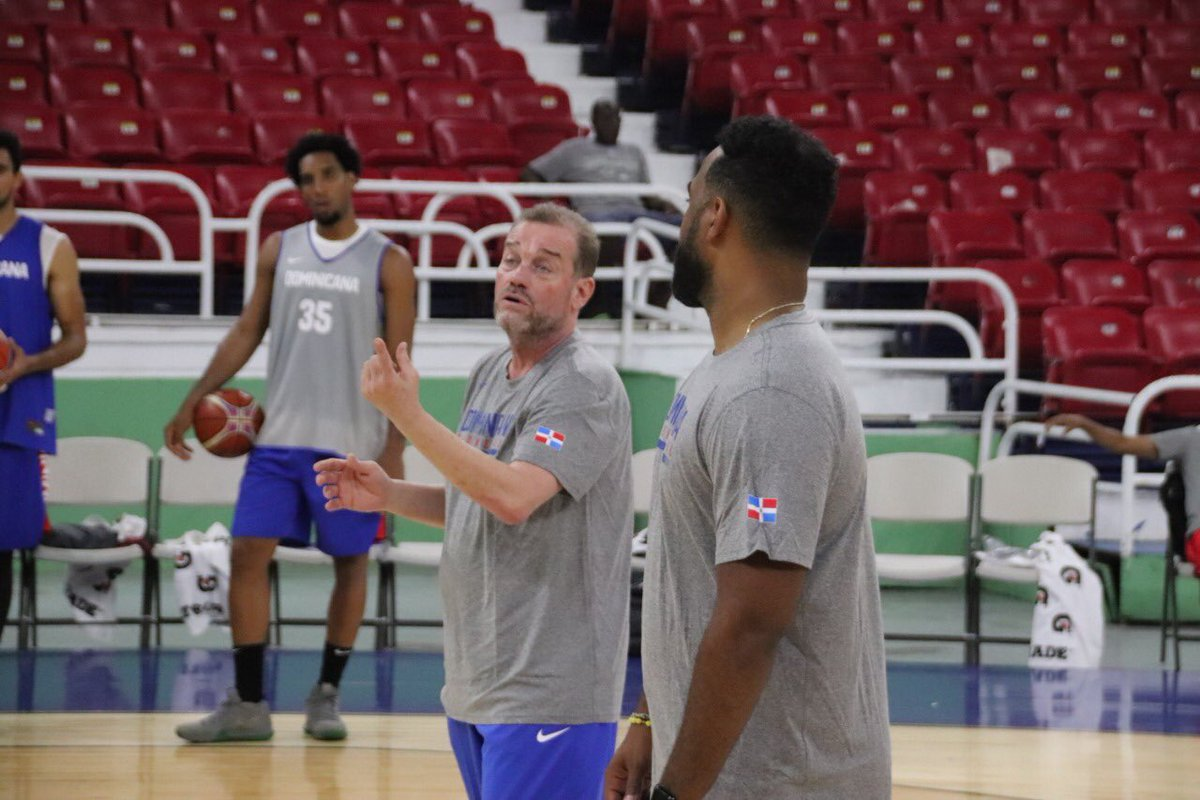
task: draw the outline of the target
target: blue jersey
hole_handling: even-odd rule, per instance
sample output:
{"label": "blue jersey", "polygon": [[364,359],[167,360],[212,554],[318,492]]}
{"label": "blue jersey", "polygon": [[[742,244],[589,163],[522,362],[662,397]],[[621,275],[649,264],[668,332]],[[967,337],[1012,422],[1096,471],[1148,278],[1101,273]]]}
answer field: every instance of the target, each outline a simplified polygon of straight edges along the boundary
{"label": "blue jersey", "polygon": [[[43,223],[20,215],[15,226],[0,238],[0,330],[14,339],[27,354],[40,352],[50,347],[53,311],[47,292],[42,253]],[[44,371],[24,376],[0,393],[0,443],[52,453],[55,449],[55,414],[52,372]]]}

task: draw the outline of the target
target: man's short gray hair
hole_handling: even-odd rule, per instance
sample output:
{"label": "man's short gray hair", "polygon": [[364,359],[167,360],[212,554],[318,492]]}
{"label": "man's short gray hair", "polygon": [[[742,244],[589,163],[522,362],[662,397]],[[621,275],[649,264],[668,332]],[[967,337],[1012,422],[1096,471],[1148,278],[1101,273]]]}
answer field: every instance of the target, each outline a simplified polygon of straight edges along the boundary
{"label": "man's short gray hair", "polygon": [[574,266],[576,277],[593,277],[598,264],[599,252],[599,238],[592,224],[577,212],[563,206],[549,202],[544,202],[524,210],[516,222],[532,222],[568,228],[576,234],[577,251]]}

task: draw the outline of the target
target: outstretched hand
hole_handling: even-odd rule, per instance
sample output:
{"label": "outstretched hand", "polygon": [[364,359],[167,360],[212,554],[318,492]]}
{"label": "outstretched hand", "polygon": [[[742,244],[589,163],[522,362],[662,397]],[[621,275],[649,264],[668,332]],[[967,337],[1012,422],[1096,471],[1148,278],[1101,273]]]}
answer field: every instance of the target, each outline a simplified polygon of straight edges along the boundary
{"label": "outstretched hand", "polygon": [[373,461],[361,461],[351,454],[344,459],[334,457],[314,463],[315,481],[320,486],[326,499],[325,508],[331,512],[343,509],[366,512],[384,511],[392,481],[380,465]]}
{"label": "outstretched hand", "polygon": [[10,352],[10,360],[8,365],[0,370],[0,388],[5,387],[9,384],[14,382],[25,374],[28,362],[28,358],[24,351],[14,338],[7,336],[7,342]]}
{"label": "outstretched hand", "polygon": [[419,395],[419,376],[407,352],[407,343],[401,342],[397,347],[394,361],[388,353],[386,344],[380,337],[374,340],[374,354],[363,365],[360,381],[361,393],[392,422],[404,434],[407,425],[422,411]]}
{"label": "outstretched hand", "polygon": [[1075,429],[1087,429],[1087,425],[1092,421],[1083,415],[1066,413],[1053,416],[1046,420],[1044,424],[1047,430],[1057,427],[1063,428],[1065,433]]}

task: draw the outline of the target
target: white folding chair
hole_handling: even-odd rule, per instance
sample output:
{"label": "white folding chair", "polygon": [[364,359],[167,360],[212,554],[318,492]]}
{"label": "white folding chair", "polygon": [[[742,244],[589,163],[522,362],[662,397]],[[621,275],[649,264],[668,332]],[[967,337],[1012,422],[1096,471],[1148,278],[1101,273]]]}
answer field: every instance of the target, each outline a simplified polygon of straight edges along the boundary
{"label": "white folding chair", "polygon": [[[632,457],[632,488],[634,513],[649,515],[652,500],[654,466],[656,461],[662,454],[656,447],[635,452]],[[645,568],[645,554],[635,554],[632,559],[632,565],[634,573],[643,573]]]}
{"label": "white folding chair", "polygon": [[[47,457],[47,503],[51,505],[81,505],[135,508],[150,521],[150,486],[153,456],[150,448],[141,442],[124,438],[100,436],[64,437],[57,442],[57,454]],[[22,552],[22,569],[19,598],[18,625],[18,647],[23,648],[37,645],[37,626],[42,625],[76,625],[74,617],[40,618],[37,609],[36,561],[41,560],[70,564],[109,563],[143,558],[141,615],[118,617],[109,624],[137,624],[139,628],[139,646],[148,648],[151,617],[151,600],[155,593],[153,563],[146,549],[137,543],[112,548],[78,549],[42,546]],[[151,525],[146,533],[152,543],[155,531]]]}

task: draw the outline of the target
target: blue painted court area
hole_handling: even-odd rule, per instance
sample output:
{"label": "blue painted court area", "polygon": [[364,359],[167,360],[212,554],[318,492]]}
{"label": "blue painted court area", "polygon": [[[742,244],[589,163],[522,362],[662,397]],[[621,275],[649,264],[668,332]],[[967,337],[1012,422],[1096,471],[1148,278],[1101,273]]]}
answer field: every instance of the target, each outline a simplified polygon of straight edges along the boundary
{"label": "blue painted court area", "polygon": [[[895,724],[913,724],[1142,732],[1200,735],[1200,673],[1151,670],[1036,670],[1015,666],[964,667],[957,665],[898,663],[888,667],[891,721]],[[232,658],[228,650],[148,651],[111,650],[0,652],[0,711],[64,712],[69,711],[208,711],[220,701],[233,681]],[[351,713],[441,713],[439,694],[443,679],[441,654],[385,651],[356,652],[343,679],[341,707]],[[319,669],[320,652],[276,649],[268,654],[266,692],[274,710],[300,711]],[[640,663],[630,660],[624,703],[625,714],[632,709],[641,687]]]}

